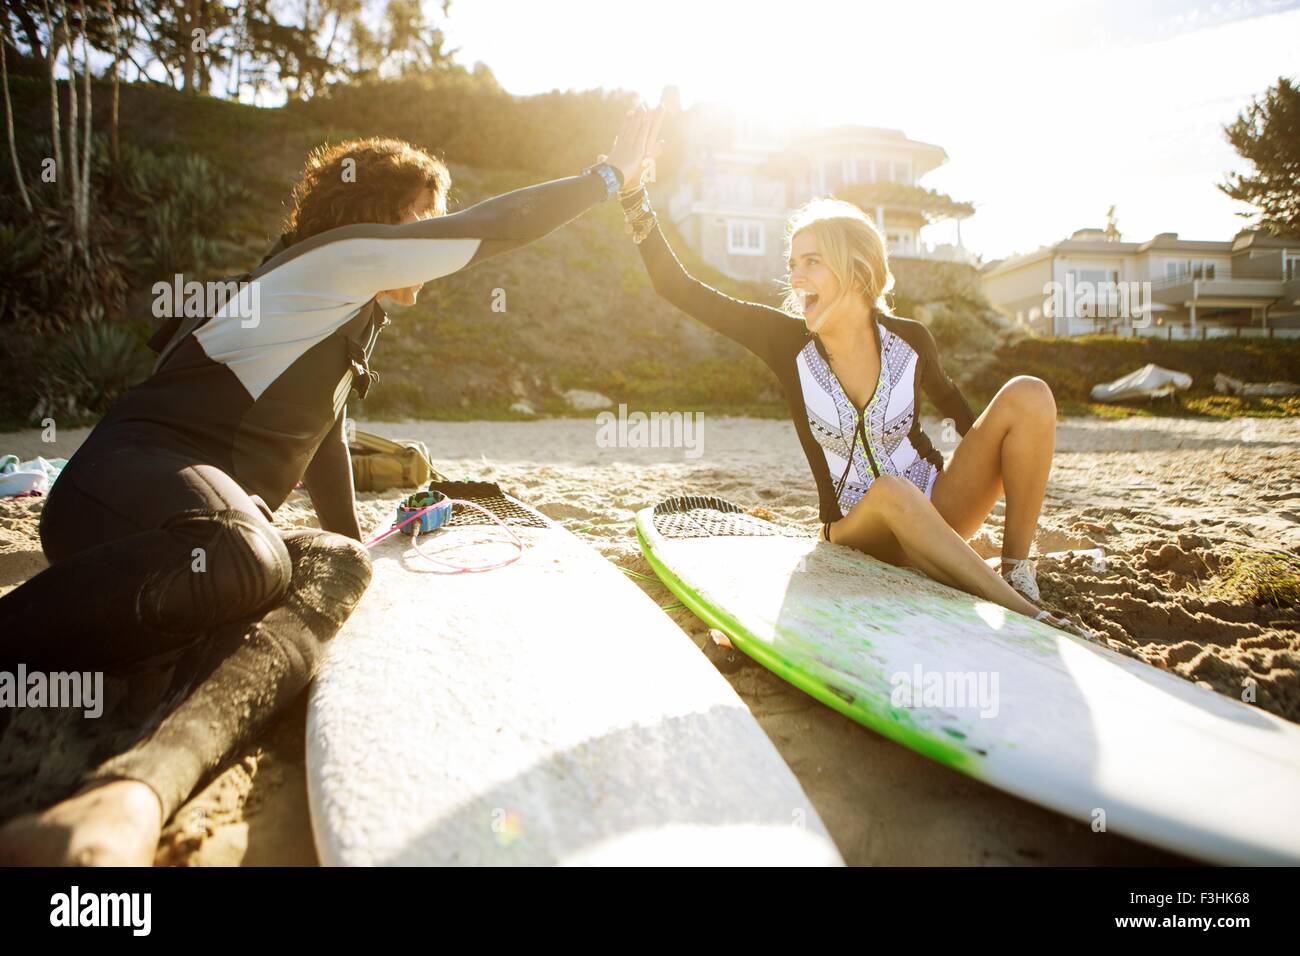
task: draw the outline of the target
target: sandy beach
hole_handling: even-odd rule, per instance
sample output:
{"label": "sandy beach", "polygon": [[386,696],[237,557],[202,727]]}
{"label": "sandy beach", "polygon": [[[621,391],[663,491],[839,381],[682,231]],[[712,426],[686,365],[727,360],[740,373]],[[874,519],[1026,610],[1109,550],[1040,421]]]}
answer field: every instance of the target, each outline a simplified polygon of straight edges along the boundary
{"label": "sandy beach", "polygon": [[[1099,547],[1107,554],[1105,570],[1094,570],[1085,559],[1042,562],[1039,574],[1046,604],[1070,611],[1104,634],[1108,645],[1218,692],[1240,697],[1244,680],[1255,680],[1258,707],[1300,722],[1300,610],[1250,602],[1225,591],[1222,573],[1236,553],[1266,551],[1300,553],[1300,419],[1209,420],[1132,418],[1122,420],[1072,419],[1059,423],[1057,458],[1036,545],[1039,553]],[[962,776],[882,738],[812,700],[734,650],[719,646],[689,610],[665,611],[731,682],[792,767],[849,864],[1159,864],[1183,862],[1169,854],[1072,822]],[[359,427],[391,437],[424,440],[445,475],[493,480],[591,542],[608,560],[631,571],[650,573],[636,546],[632,524],[635,511],[671,494],[707,492],[812,528],[817,521],[815,492],[792,427],[785,421],[715,418],[704,420],[699,450],[601,447],[594,418],[492,423],[358,422]],[[236,758],[181,809],[165,831],[156,862],[177,865],[314,864],[303,767],[304,700]],[[57,796],[87,752],[64,725],[25,714],[15,719],[0,751],[0,819]],[[0,499],[0,594],[45,567],[36,531],[43,498]],[[43,443],[38,431],[0,434],[0,453],[67,458],[88,432],[62,431],[56,443]],[[362,495],[362,526],[376,531],[388,525],[396,493]],[[311,526],[315,518],[306,496],[297,491],[275,517],[280,527]],[[972,542],[985,557],[998,553],[1001,506]],[[660,605],[674,601],[665,587],[643,584]]]}

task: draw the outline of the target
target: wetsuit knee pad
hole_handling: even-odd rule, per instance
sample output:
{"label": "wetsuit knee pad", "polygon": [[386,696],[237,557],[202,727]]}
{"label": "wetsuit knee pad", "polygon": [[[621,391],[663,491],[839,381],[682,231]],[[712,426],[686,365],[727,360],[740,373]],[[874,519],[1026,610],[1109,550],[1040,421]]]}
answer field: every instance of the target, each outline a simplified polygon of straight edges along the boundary
{"label": "wetsuit knee pad", "polygon": [[304,530],[287,533],[283,538],[293,569],[292,582],[286,599],[314,630],[328,637],[338,630],[356,607],[370,582],[373,570],[368,550],[359,542],[340,534],[315,530]]}
{"label": "wetsuit knee pad", "polygon": [[254,642],[264,646],[264,655],[272,669],[281,671],[285,687],[301,687],[314,676],[322,659],[325,645],[338,631],[358,604],[371,579],[372,568],[368,553],[359,542],[341,535],[318,531],[303,531],[286,534],[284,541],[293,563],[293,580],[283,601],[259,622],[254,633]]}
{"label": "wetsuit knee pad", "polygon": [[166,572],[155,574],[139,593],[139,613],[143,623],[170,631],[198,631],[265,610],[283,599],[293,578],[289,552],[278,534],[264,523],[238,510],[193,510],[180,513],[167,520],[160,529],[177,545],[176,558]]}

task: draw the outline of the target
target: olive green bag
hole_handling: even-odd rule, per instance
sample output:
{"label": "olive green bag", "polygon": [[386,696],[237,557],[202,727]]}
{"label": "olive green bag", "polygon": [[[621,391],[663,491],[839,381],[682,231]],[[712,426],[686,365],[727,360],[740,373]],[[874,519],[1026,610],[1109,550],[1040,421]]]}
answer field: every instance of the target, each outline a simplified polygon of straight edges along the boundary
{"label": "olive green bag", "polygon": [[422,441],[396,441],[358,430],[350,438],[349,445],[356,491],[384,491],[394,488],[418,488],[435,477],[441,477],[432,466],[428,449]]}

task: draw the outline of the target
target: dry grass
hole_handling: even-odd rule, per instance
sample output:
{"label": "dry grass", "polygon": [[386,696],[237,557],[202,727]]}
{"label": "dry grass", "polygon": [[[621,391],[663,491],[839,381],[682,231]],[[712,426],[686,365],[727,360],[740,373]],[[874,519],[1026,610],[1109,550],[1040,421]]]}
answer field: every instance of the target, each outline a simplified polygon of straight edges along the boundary
{"label": "dry grass", "polygon": [[1208,592],[1214,597],[1239,603],[1247,603],[1291,608],[1300,607],[1300,557],[1285,552],[1263,551],[1238,551],[1225,558]]}

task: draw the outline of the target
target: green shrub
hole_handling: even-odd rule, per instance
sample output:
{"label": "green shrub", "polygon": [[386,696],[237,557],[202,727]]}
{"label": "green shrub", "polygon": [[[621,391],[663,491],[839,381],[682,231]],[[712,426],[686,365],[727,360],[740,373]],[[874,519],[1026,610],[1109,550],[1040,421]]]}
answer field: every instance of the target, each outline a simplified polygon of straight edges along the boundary
{"label": "green shrub", "polygon": [[133,332],[123,327],[100,323],[87,323],[76,330],[52,348],[44,365],[43,400],[47,407],[69,407],[96,413],[103,412],[118,396],[147,376],[150,366],[149,355]]}
{"label": "green shrub", "polygon": [[[1242,399],[1214,394],[1213,379],[1218,371],[1249,382],[1300,381],[1300,341],[1276,339],[1219,339],[1202,342],[1187,342],[1107,336],[1086,336],[1070,338],[1025,338],[999,348],[981,362],[948,370],[964,385],[972,402],[986,403],[1006,379],[1021,374],[1039,376],[1051,386],[1062,411],[1114,415],[1156,412],[1163,414],[1186,412],[1216,416],[1296,414],[1300,401],[1293,399]],[[1193,380],[1190,390],[1180,394],[1178,404],[1104,406],[1091,402],[1090,392],[1093,385],[1110,381],[1150,363],[1190,374]]]}

